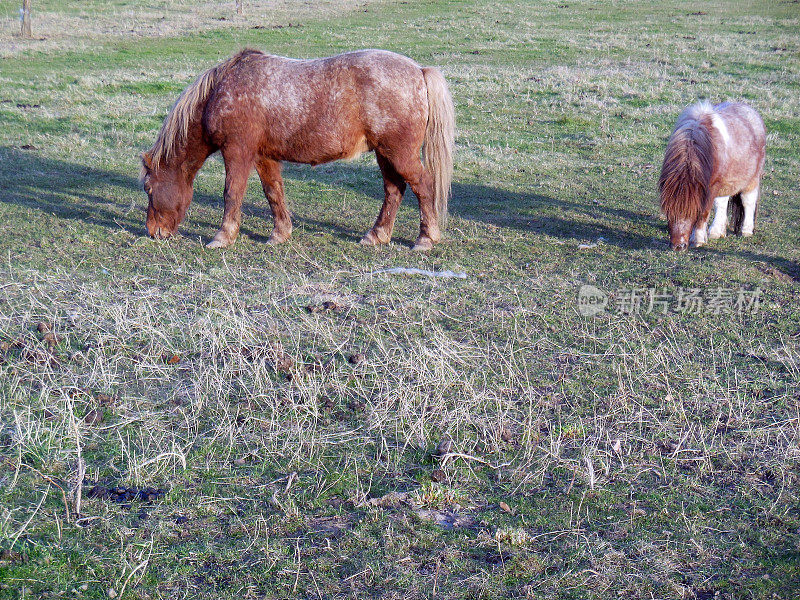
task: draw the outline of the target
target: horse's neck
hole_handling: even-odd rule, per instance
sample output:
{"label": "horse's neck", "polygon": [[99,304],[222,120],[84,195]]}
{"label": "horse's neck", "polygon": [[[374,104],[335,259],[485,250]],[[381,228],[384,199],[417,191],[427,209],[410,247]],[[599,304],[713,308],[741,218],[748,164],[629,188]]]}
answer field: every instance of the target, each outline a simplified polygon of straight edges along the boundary
{"label": "horse's neck", "polygon": [[169,161],[165,163],[164,168],[170,170],[174,171],[181,175],[188,183],[192,183],[196,175],[210,154],[210,149],[201,144],[193,144],[191,140],[181,148],[177,149]]}

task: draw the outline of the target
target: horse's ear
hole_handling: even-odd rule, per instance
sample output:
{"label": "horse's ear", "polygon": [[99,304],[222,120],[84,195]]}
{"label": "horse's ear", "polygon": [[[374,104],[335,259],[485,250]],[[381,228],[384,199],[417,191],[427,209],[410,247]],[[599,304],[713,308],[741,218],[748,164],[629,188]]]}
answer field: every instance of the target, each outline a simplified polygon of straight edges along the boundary
{"label": "horse's ear", "polygon": [[141,159],[143,166],[150,170],[152,169],[152,154],[149,152],[145,152],[141,154]]}

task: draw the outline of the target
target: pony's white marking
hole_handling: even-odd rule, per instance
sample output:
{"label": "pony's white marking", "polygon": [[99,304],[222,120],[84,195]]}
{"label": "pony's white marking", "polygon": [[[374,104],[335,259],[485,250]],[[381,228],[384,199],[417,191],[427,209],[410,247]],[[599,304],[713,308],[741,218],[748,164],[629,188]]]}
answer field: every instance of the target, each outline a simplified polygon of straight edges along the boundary
{"label": "pony's white marking", "polygon": [[727,227],[727,208],[729,199],[728,195],[715,198],[714,202],[715,212],[713,221],[708,233],[709,239],[717,239],[725,236]]}
{"label": "pony's white marking", "polygon": [[728,129],[724,121],[720,115],[715,112],[711,112],[712,124],[716,128],[723,140],[724,148],[730,147],[731,139]]}
{"label": "pony's white marking", "polygon": [[752,236],[754,231],[755,215],[758,200],[759,190],[758,186],[749,192],[742,193],[742,200],[744,211],[744,218],[742,226],[742,236]]}
{"label": "pony's white marking", "polygon": [[692,234],[690,237],[690,244],[695,247],[700,247],[706,244],[708,240],[708,223],[706,222],[699,227],[693,230]]}

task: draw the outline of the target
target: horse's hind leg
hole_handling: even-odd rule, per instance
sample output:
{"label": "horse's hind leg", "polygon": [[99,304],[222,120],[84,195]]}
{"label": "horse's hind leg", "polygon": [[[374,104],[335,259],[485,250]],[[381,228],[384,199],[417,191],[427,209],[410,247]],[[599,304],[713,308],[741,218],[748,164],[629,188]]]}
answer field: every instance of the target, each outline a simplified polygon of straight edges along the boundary
{"label": "horse's hind leg", "polygon": [[434,188],[432,175],[424,169],[419,157],[419,150],[414,154],[410,154],[403,160],[392,159],[392,164],[396,170],[410,186],[418,199],[420,212],[420,233],[413,248],[414,250],[423,251],[430,250],[441,238],[437,215],[434,202]]}
{"label": "horse's hind leg", "polygon": [[222,248],[227,247],[234,243],[238,235],[241,222],[241,207],[249,175],[252,169],[252,159],[245,153],[237,149],[226,149],[222,150],[226,173],[224,196],[224,212],[221,226],[211,242],[207,244],[207,248]]}
{"label": "horse's hind leg", "polygon": [[725,236],[726,234],[727,226],[728,196],[716,197],[714,201],[715,212],[713,221],[708,233],[709,239],[717,239]]}
{"label": "horse's hind leg", "polygon": [[385,199],[375,223],[371,229],[361,240],[361,244],[368,246],[388,243],[391,238],[395,220],[406,186],[404,179],[386,158],[376,152],[376,159],[383,175]]}
{"label": "horse's hind leg", "polygon": [[742,224],[741,235],[744,237],[748,237],[753,235],[755,223],[755,219],[759,197],[759,185],[756,185],[751,191],[742,193],[741,195],[744,212],[744,219]]}
{"label": "horse's hind leg", "polygon": [[292,229],[291,217],[286,205],[283,181],[281,175],[281,163],[268,159],[261,159],[256,166],[262,185],[264,193],[269,203],[273,217],[274,228],[268,240],[268,244],[278,244],[286,241],[291,237]]}

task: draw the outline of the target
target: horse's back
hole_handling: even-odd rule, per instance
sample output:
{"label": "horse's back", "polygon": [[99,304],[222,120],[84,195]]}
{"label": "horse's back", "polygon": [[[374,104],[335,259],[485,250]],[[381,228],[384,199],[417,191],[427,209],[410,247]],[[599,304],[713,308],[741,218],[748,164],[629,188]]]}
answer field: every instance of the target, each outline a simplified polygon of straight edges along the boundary
{"label": "horse's back", "polygon": [[422,144],[428,113],[426,86],[420,66],[405,56],[382,50],[362,50],[320,59],[299,60],[258,53],[242,61],[223,78],[206,107],[204,121],[209,135],[220,147],[230,142],[258,145],[262,153],[276,159],[316,164],[351,156],[399,138],[410,144]]}
{"label": "horse's back", "polygon": [[713,123],[720,138],[719,144],[725,148],[721,158],[722,162],[719,174],[721,189],[720,194],[727,195],[758,184],[762,173],[765,159],[766,131],[762,118],[757,111],[745,103],[735,102],[725,102],[714,107]]}

